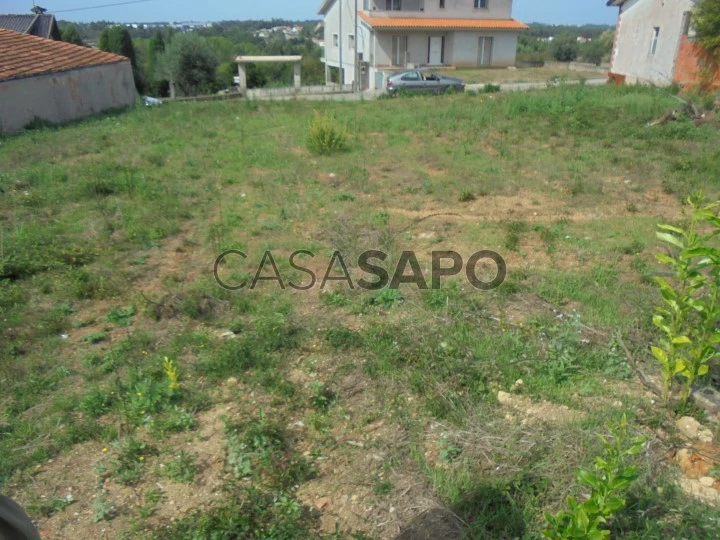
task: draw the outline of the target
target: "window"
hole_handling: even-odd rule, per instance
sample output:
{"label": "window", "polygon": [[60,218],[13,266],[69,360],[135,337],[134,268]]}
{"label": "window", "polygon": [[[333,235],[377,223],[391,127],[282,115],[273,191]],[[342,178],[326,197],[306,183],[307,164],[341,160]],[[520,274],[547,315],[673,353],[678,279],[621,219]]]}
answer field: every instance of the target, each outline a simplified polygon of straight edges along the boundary
{"label": "window", "polygon": [[386,0],[386,10],[390,11],[393,10],[398,10],[398,11],[402,9],[401,4],[401,0]]}
{"label": "window", "polygon": [[395,66],[405,66],[409,58],[407,49],[408,47],[408,36],[393,36],[392,40],[392,64]]}
{"label": "window", "polygon": [[683,34],[685,36],[689,35],[692,17],[692,12],[688,11],[686,11],[683,15],[683,24],[682,28]]}
{"label": "window", "polygon": [[354,50],[355,48],[355,36],[353,35],[349,35],[348,38],[348,47],[350,50]]}
{"label": "window", "polygon": [[477,9],[487,9],[488,7],[489,0],[474,0],[474,8]]}
{"label": "window", "polygon": [[444,9],[445,7],[445,0],[439,0],[439,7],[440,9]]}
{"label": "window", "polygon": [[650,54],[655,54],[656,52],[658,41],[659,40],[660,28],[658,27],[654,27],[653,30],[653,36]]}
{"label": "window", "polygon": [[417,81],[421,80],[420,74],[418,72],[414,71],[408,73],[402,77],[402,80],[407,81]]}
{"label": "window", "polygon": [[332,41],[334,49],[339,47],[339,37],[337,33],[334,33],[333,36]]}

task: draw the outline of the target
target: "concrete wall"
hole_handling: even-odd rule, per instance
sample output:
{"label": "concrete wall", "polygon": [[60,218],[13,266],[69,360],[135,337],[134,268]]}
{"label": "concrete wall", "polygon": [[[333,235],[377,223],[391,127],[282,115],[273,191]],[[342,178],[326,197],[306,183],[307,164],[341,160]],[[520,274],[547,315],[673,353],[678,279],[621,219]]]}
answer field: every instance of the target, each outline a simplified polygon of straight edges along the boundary
{"label": "concrete wall", "polygon": [[71,71],[0,82],[0,132],[9,133],[20,131],[36,118],[55,123],[67,122],[110,109],[126,107],[134,102],[136,93],[130,61],[116,63],[77,69]]}
{"label": "concrete wall", "polygon": [[[611,69],[612,73],[625,76],[628,83],[651,83],[661,85],[671,84],[674,76],[675,64],[682,37],[684,13],[692,10],[694,6],[693,0],[631,0],[623,5],[620,12]],[[653,32],[656,27],[660,29],[656,50],[652,53]]]}
{"label": "concrete wall", "polygon": [[[369,5],[371,16],[438,18],[483,19],[509,19],[512,15],[512,0],[489,0],[488,9],[474,9],[474,0],[445,0],[445,8],[441,10],[439,0],[402,0],[402,11],[386,11],[386,0],[370,0]],[[362,0],[359,5],[363,8]],[[418,8],[423,8],[421,12]]]}

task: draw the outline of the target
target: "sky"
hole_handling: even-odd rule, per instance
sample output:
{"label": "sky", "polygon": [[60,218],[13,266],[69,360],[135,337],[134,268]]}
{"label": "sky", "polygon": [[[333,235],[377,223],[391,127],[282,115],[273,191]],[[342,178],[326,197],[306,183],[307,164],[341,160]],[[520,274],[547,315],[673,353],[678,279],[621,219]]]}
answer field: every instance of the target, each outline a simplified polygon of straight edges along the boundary
{"label": "sky", "polygon": [[[281,18],[295,20],[318,19],[317,10],[322,0],[146,0],[113,7],[95,7],[131,0],[36,0],[37,4],[55,14],[58,19],[82,22],[104,20],[117,22],[196,21],[236,20]],[[514,0],[513,17],[526,22],[538,22],[556,24],[615,24],[618,9],[607,7],[606,0]],[[0,13],[28,13],[33,4],[32,0],[0,0]],[[94,8],[73,11],[79,8]]]}

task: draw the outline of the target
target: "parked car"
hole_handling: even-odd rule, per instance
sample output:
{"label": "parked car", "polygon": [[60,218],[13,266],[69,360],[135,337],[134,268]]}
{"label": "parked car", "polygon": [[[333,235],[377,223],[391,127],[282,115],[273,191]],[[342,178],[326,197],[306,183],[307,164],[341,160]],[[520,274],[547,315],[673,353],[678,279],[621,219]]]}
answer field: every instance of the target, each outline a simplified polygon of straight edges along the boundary
{"label": "parked car", "polygon": [[451,88],[462,93],[465,89],[465,82],[460,79],[442,76],[431,72],[416,70],[407,70],[390,75],[387,79],[387,83],[386,88],[389,93],[394,94],[399,91],[408,92],[417,92],[440,93],[446,92]]}

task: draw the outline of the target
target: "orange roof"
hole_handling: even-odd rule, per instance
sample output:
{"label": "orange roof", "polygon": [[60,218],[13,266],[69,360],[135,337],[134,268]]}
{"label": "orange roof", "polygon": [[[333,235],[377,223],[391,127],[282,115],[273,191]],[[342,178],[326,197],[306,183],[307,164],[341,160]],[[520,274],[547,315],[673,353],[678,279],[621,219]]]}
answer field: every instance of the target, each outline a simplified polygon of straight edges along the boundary
{"label": "orange roof", "polygon": [[89,48],[20,33],[0,28],[0,81],[56,72],[66,71],[78,68],[125,61],[129,61],[125,57]]}
{"label": "orange roof", "polygon": [[526,30],[530,27],[523,23],[512,19],[490,20],[492,19],[467,19],[409,18],[387,17],[373,17],[362,12],[358,13],[362,19],[374,28],[383,29],[470,29],[493,30]]}

